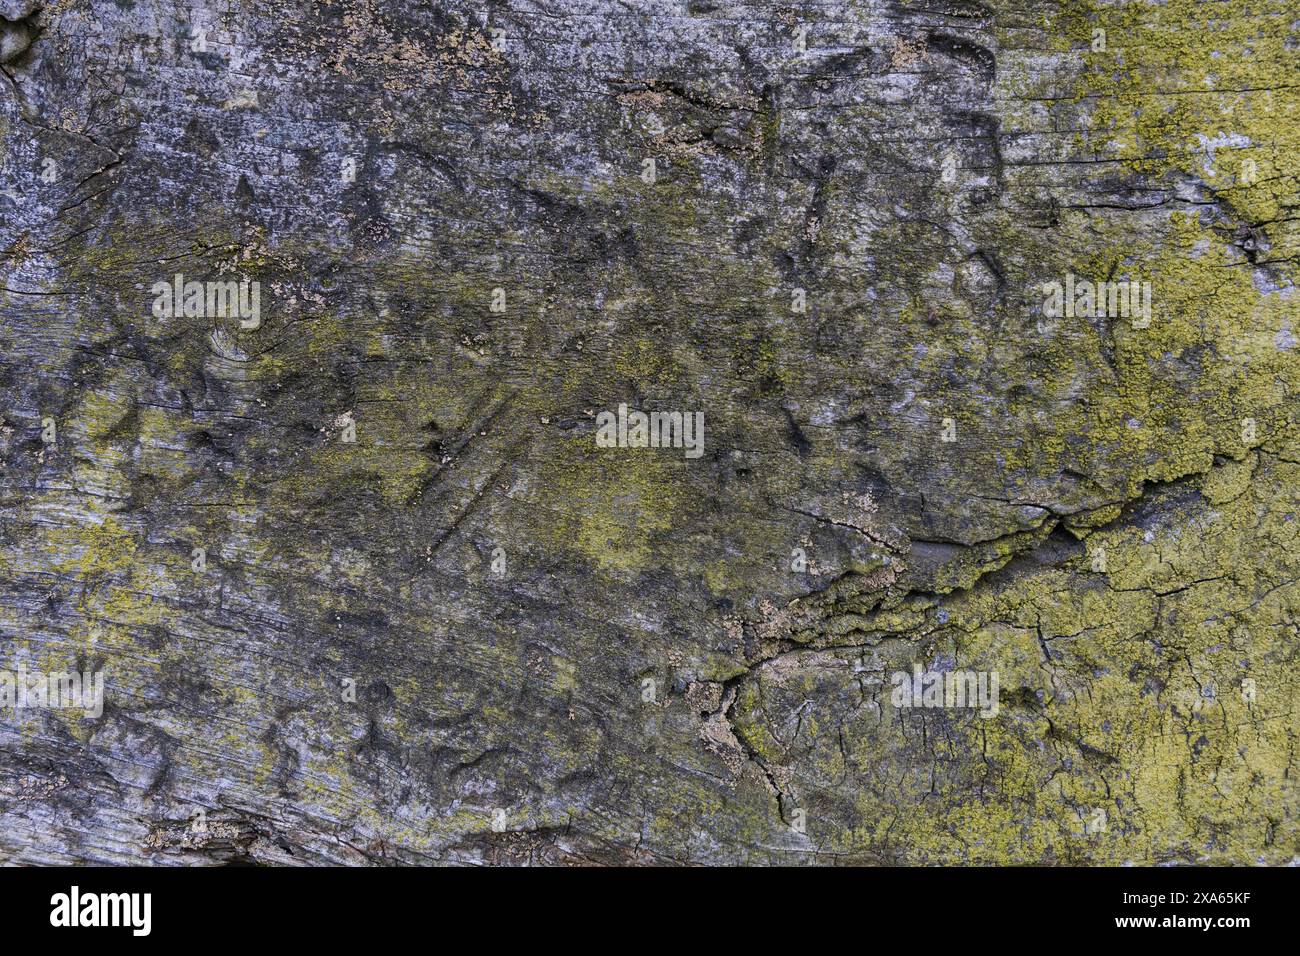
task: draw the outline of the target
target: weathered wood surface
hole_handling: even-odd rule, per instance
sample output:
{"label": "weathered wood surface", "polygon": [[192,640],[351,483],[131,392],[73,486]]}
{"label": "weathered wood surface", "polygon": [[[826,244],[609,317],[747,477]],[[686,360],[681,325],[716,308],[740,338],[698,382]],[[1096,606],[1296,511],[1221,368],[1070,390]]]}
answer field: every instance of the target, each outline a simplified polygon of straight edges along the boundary
{"label": "weathered wood surface", "polygon": [[[0,710],[0,859],[12,862],[818,862],[1290,862],[1297,849],[1297,380],[1297,34],[1288,0],[1137,3],[941,0],[419,3],[4,0],[0,65],[0,668],[103,670],[103,716],[48,709]],[[619,407],[705,413],[705,451],[596,447],[597,414]],[[153,286],[176,276],[258,281],[261,326],[223,317],[155,317]],[[920,668],[998,672],[998,712],[895,707],[891,674]],[[1151,320],[1044,313],[1043,285],[1069,276],[1152,284]]]}

